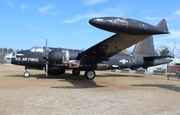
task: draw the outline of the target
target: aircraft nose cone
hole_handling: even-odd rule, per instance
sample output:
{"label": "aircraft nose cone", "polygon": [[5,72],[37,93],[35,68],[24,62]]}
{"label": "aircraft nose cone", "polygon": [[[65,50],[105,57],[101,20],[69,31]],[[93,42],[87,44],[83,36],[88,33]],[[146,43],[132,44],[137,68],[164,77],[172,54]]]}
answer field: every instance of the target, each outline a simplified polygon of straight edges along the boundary
{"label": "aircraft nose cone", "polygon": [[94,18],[90,20],[89,21],[89,22],[91,25],[104,30],[109,30],[111,28],[112,24],[112,22],[107,18]]}
{"label": "aircraft nose cone", "polygon": [[89,23],[94,26],[96,26],[100,23],[99,22],[97,18],[92,18],[94,19],[89,20]]}

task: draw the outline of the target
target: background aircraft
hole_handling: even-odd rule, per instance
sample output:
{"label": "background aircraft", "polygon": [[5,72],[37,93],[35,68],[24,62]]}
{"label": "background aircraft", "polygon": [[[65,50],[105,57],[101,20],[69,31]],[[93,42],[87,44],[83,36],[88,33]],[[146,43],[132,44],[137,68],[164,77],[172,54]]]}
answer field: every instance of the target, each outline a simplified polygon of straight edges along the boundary
{"label": "background aircraft", "polygon": [[[154,56],[154,49],[152,35],[163,34],[169,34],[165,19],[162,19],[157,26],[154,26],[138,20],[113,17],[102,17],[100,18],[95,18],[90,20],[89,23],[94,26],[101,29],[112,32],[117,33],[112,36],[106,39],[84,51],[80,50],[69,49],[57,48],[51,48],[47,47],[47,41],[46,43],[46,47],[33,47],[33,49],[16,52],[15,51],[12,60],[11,64],[21,65],[25,66],[26,71],[24,74],[25,77],[29,77],[30,73],[26,69],[38,69],[43,70],[44,66],[47,74],[54,75],[64,74],[67,69],[72,69],[72,74],[76,76],[80,74],[80,71],[85,71],[84,77],[88,80],[92,80],[95,78],[95,74],[94,70],[102,70],[111,69],[115,67],[120,69],[125,68],[138,69],[139,67],[148,68],[148,67],[162,64],[167,63],[173,61],[169,59],[163,59],[167,57],[158,56]],[[122,54],[117,54],[127,48],[135,44],[138,43],[135,48],[132,55]]]}

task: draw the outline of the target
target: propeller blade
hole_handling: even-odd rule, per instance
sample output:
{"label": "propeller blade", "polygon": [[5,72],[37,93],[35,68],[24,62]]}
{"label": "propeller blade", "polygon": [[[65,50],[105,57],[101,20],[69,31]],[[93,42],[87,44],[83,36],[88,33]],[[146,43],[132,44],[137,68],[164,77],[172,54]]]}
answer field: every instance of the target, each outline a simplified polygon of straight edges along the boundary
{"label": "propeller blade", "polygon": [[47,38],[46,41],[46,52],[48,50],[47,45]]}
{"label": "propeller blade", "polygon": [[46,78],[48,75],[48,61],[46,61]]}
{"label": "propeller blade", "polygon": [[46,59],[46,78],[48,75],[48,56],[47,55],[48,47],[47,38],[46,40],[46,49],[45,53]]}

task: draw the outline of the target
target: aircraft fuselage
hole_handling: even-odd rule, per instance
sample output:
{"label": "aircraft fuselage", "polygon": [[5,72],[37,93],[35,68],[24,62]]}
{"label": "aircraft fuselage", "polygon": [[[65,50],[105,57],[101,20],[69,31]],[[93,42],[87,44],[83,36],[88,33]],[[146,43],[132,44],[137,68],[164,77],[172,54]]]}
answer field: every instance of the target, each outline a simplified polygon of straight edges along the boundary
{"label": "aircraft fuselage", "polygon": [[[85,62],[83,59],[85,58],[83,58],[80,60],[76,60],[76,58],[78,55],[78,54],[82,52],[82,50],[78,50],[66,49],[57,48],[50,52],[49,55],[48,64],[53,66],[57,66],[64,67],[67,69],[71,69],[88,70],[86,69],[93,70],[103,70],[117,68],[121,68],[119,69],[126,68],[136,69],[140,67],[148,68],[146,67],[157,65],[161,63],[165,63],[167,60],[167,59],[163,61],[163,59],[159,59],[158,63],[153,60],[149,61],[145,61],[143,57],[141,56],[137,56],[126,54],[117,54],[113,56],[106,61],[98,61],[98,62],[93,60],[94,58],[93,56],[91,57],[88,56],[88,61],[86,57]],[[20,51],[16,53],[16,55],[11,61],[12,64],[20,65],[28,67],[32,67],[42,69],[44,66],[45,68],[45,61],[43,58],[43,57],[45,54],[44,49],[43,52],[39,52],[37,51],[33,52],[30,50],[23,50],[25,51]]]}

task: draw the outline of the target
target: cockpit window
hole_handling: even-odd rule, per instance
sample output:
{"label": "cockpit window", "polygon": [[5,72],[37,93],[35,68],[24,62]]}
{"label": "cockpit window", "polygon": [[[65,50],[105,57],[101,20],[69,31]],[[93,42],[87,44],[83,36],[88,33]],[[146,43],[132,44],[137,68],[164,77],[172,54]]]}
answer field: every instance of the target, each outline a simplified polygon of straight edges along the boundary
{"label": "cockpit window", "polygon": [[32,52],[43,52],[43,47],[38,47],[36,46],[32,48],[29,50]]}
{"label": "cockpit window", "polygon": [[14,52],[13,51],[12,56],[15,56],[16,52]]}
{"label": "cockpit window", "polygon": [[31,52],[35,52],[35,48],[33,48],[32,47]]}
{"label": "cockpit window", "polygon": [[36,47],[36,52],[43,52],[43,48],[42,47],[40,48],[39,46],[37,49]]}

